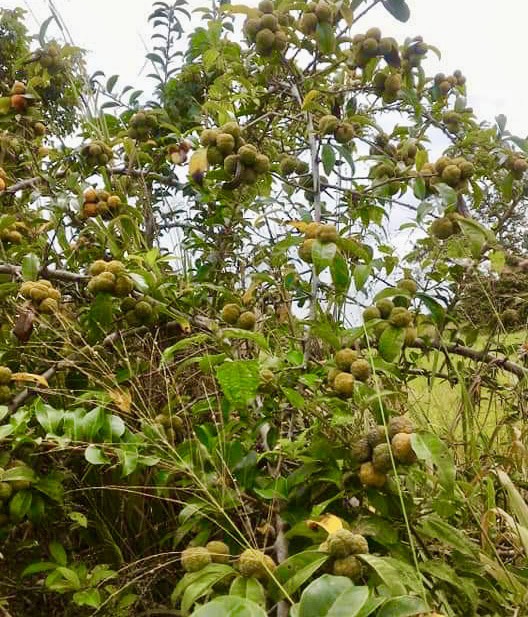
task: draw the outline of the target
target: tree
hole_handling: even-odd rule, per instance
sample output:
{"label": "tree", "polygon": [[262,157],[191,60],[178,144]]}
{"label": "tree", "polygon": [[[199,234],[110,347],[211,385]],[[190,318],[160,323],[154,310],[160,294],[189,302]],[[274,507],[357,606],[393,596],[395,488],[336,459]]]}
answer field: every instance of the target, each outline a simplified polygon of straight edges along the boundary
{"label": "tree", "polygon": [[[379,1],[287,3],[262,0],[256,9],[225,3],[203,11],[203,25],[189,29],[184,1],[153,3],[152,99],[100,71],[88,79],[79,49],[46,38],[51,22],[45,22],[34,48],[19,11],[2,11],[1,183],[2,321],[0,496],[5,576],[0,582],[6,609],[18,614],[112,614],[253,615],[353,615],[504,615],[505,605],[515,614],[525,605],[528,516],[523,499],[526,463],[523,392],[526,370],[504,340],[485,340],[457,308],[468,281],[480,267],[524,269],[524,262],[476,218],[482,205],[498,194],[507,213],[525,189],[528,143],[478,123],[465,101],[466,81],[461,71],[428,77],[421,64],[436,48],[418,36],[399,43],[376,28],[364,31],[360,21]],[[417,382],[425,377],[431,392],[438,381],[455,392],[457,409],[442,423],[442,408],[424,414],[414,399]],[[417,239],[412,252],[401,261],[390,242],[390,219],[404,214]],[[432,161],[427,148],[439,129],[451,141],[443,156]],[[410,12],[404,0],[380,2],[397,20],[406,21]],[[498,410],[493,427],[481,413],[480,400]],[[188,47],[182,56],[176,46],[187,31]]]}

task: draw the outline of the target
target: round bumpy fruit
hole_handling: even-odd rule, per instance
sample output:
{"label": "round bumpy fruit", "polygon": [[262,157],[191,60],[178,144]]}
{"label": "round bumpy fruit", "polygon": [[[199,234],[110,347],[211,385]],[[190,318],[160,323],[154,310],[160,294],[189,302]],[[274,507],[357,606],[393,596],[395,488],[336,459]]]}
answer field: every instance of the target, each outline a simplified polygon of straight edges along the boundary
{"label": "round bumpy fruit", "polygon": [[453,223],[450,219],[445,217],[434,220],[430,227],[430,233],[435,237],[442,240],[448,239],[450,237],[455,233],[455,227]]}
{"label": "round bumpy fruit", "polygon": [[372,462],[366,462],[361,465],[359,473],[359,478],[362,485],[366,487],[378,488],[379,489],[383,487],[387,483],[387,478],[386,474],[377,471],[373,466]]}
{"label": "round bumpy fruit", "polygon": [[403,289],[407,291],[412,295],[416,294],[417,290],[417,286],[416,282],[412,279],[408,278],[405,278],[400,280],[397,284],[398,289]]}
{"label": "round bumpy fruit", "polygon": [[319,121],[319,131],[322,135],[331,134],[336,130],[339,124],[339,120],[336,116],[332,115],[324,115]]}
{"label": "round bumpy fruit", "polygon": [[241,311],[239,306],[233,303],[229,303],[231,304],[227,304],[223,307],[221,315],[223,320],[230,324],[236,324],[236,323],[240,316]]}
{"label": "round bumpy fruit", "polygon": [[358,359],[358,352],[350,348],[345,348],[340,350],[335,354],[334,359],[337,367],[343,371],[350,372],[350,368],[352,363]]}
{"label": "round bumpy fruit", "polygon": [[503,325],[509,327],[517,325],[519,323],[520,317],[519,312],[514,309],[510,308],[505,310],[500,314],[500,319]]}
{"label": "round bumpy fruit", "polygon": [[0,385],[7,385],[11,382],[12,372],[8,367],[4,366],[0,366]]}
{"label": "round bumpy fruit", "polygon": [[312,263],[313,259],[312,258],[312,249],[316,239],[308,238],[302,243],[298,250],[299,258],[303,261],[307,263]]}
{"label": "round bumpy fruit", "polygon": [[379,472],[385,472],[389,471],[392,467],[391,450],[390,446],[386,442],[378,445],[373,449],[372,460],[372,464],[375,470]]}
{"label": "round bumpy fruit", "polygon": [[377,306],[371,306],[366,308],[363,312],[362,317],[363,315],[363,321],[366,322],[376,319],[380,319],[381,317],[381,313]]}
{"label": "round bumpy fruit", "polygon": [[350,449],[350,454],[353,460],[358,463],[362,463],[367,461],[371,459],[372,450],[366,437],[362,437],[355,442],[351,444]]}
{"label": "round bumpy fruit", "polygon": [[362,554],[366,554],[370,551],[366,540],[362,535],[356,534],[346,529],[340,529],[328,535],[326,542],[327,550],[333,557],[342,558],[351,555]]}
{"label": "round bumpy fruit", "polygon": [[395,307],[391,313],[389,319],[390,324],[396,327],[405,327],[409,326],[412,322],[413,317],[411,313],[407,309],[403,307]]}
{"label": "round bumpy fruit", "polygon": [[353,396],[354,390],[354,385],[355,379],[351,374],[344,372],[337,374],[334,380],[333,387],[336,393],[341,396],[345,398],[349,398]]}
{"label": "round bumpy fruit", "polygon": [[212,559],[213,563],[220,563],[225,564],[229,563],[230,553],[229,547],[224,542],[220,541],[210,541],[205,547],[210,554]]}
{"label": "round bumpy fruit", "polygon": [[254,313],[250,311],[246,311],[242,313],[238,319],[237,323],[238,327],[246,330],[250,330],[254,329],[256,322],[256,318]]}
{"label": "round bumpy fruit", "polygon": [[382,425],[376,425],[378,426],[371,428],[367,434],[367,439],[369,444],[371,448],[375,448],[378,444],[386,443],[387,440],[385,427]]}
{"label": "round bumpy fruit", "polygon": [[334,132],[334,136],[337,142],[343,144],[350,142],[353,138],[355,133],[353,125],[349,123],[343,122],[336,128]]}
{"label": "round bumpy fruit", "polygon": [[181,564],[183,569],[187,572],[196,572],[204,568],[212,562],[212,557],[209,551],[203,547],[191,547],[184,550],[181,555]]}
{"label": "round bumpy fruit", "polygon": [[392,439],[396,434],[401,433],[405,433],[410,434],[414,432],[414,428],[413,424],[410,419],[405,416],[394,416],[389,419],[388,427],[389,437]]}
{"label": "round bumpy fruit", "polygon": [[382,319],[387,319],[390,315],[394,307],[394,303],[388,298],[385,298],[380,300],[376,303],[376,307],[379,311]]}
{"label": "round bumpy fruit", "polygon": [[239,557],[238,565],[241,575],[247,577],[254,577],[259,579],[263,579],[275,570],[276,565],[271,557],[256,549],[246,549]]}
{"label": "round bumpy fruit", "polygon": [[355,556],[349,556],[341,559],[336,559],[333,564],[332,571],[334,575],[347,577],[355,581],[361,577],[362,571],[362,564]]}
{"label": "round bumpy fruit", "polygon": [[392,451],[395,459],[402,464],[410,464],[416,461],[417,457],[412,447],[411,438],[411,434],[407,433],[396,433],[392,439]]}
{"label": "round bumpy fruit", "polygon": [[360,381],[366,381],[370,378],[371,370],[370,365],[368,361],[364,359],[358,359],[351,363],[350,371],[354,378]]}
{"label": "round bumpy fruit", "polygon": [[325,243],[336,242],[339,236],[336,227],[333,225],[329,224],[327,225],[320,225],[318,230],[317,237],[320,241],[320,242]]}

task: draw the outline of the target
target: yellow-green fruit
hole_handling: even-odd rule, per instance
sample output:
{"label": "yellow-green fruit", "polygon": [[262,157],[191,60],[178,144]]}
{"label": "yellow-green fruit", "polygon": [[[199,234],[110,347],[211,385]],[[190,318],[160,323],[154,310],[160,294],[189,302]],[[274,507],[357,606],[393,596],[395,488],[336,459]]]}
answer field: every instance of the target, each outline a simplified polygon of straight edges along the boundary
{"label": "yellow-green fruit", "polygon": [[334,575],[347,577],[355,581],[361,577],[362,571],[362,565],[359,559],[353,556],[350,556],[335,560],[332,567],[332,571]]}
{"label": "yellow-green fruit", "polygon": [[254,168],[250,167],[243,167],[240,176],[241,181],[246,184],[251,185],[257,181],[258,177],[257,173]]}
{"label": "yellow-green fruit", "polygon": [[371,448],[375,448],[378,444],[386,443],[387,439],[387,434],[384,425],[376,425],[378,426],[371,428],[367,434],[367,440]]}
{"label": "yellow-green fruit", "polygon": [[363,55],[370,58],[377,55],[378,51],[378,42],[375,38],[369,37],[362,41],[361,46],[361,51]]}
{"label": "yellow-green fruit", "polygon": [[151,305],[146,301],[143,300],[138,302],[135,306],[134,311],[137,317],[142,321],[146,321],[152,317],[153,310]]}
{"label": "yellow-green fruit", "polygon": [[0,482],[0,500],[4,500],[3,501],[7,500],[11,497],[13,490],[11,484],[7,482]]}
{"label": "yellow-green fruit", "polygon": [[320,0],[315,7],[314,12],[319,22],[327,22],[331,20],[333,15],[332,7],[328,3],[323,0]]}
{"label": "yellow-green fruit", "polygon": [[241,128],[237,122],[232,121],[224,124],[220,129],[221,132],[225,134],[226,133],[232,135],[236,139],[241,138]]}
{"label": "yellow-green fruit", "polygon": [[351,374],[344,372],[337,374],[334,380],[333,387],[336,393],[345,398],[349,398],[353,396],[354,390],[354,385],[355,379]]}
{"label": "yellow-green fruit", "polygon": [[120,207],[121,203],[121,198],[117,195],[111,195],[108,200],[107,203],[109,208],[111,209],[115,209]]}
{"label": "yellow-green fruit", "polygon": [[381,313],[377,306],[371,306],[364,309],[364,310],[362,314],[364,323],[372,320],[381,318]]}
{"label": "yellow-green fruit", "polygon": [[418,336],[417,330],[416,328],[411,326],[406,328],[405,333],[404,344],[407,346],[411,346],[416,340]]}
{"label": "yellow-green fruit", "polygon": [[218,541],[212,541],[207,543],[205,548],[211,555],[213,563],[218,563],[225,564],[229,563],[230,553],[229,547],[224,542]]}
{"label": "yellow-green fruit", "polygon": [[238,327],[246,330],[250,330],[254,329],[256,322],[256,317],[254,313],[250,311],[246,311],[242,313],[238,319],[237,323]]}
{"label": "yellow-green fruit", "polygon": [[124,297],[131,293],[134,288],[134,284],[131,278],[127,276],[117,276],[113,291],[114,295],[118,297]]}
{"label": "yellow-green fruit", "polygon": [[410,434],[413,433],[414,429],[413,423],[405,416],[395,416],[390,418],[388,425],[388,432],[391,439],[398,433],[406,433]]}
{"label": "yellow-green fruit", "polygon": [[435,162],[434,167],[434,169],[436,173],[441,175],[447,166],[451,165],[452,163],[451,159],[448,157],[441,157]]}
{"label": "yellow-green fruit", "polygon": [[238,155],[234,154],[227,156],[224,160],[224,170],[227,174],[232,176],[235,175],[239,159]]}
{"label": "yellow-green fruit", "polygon": [[241,161],[244,165],[251,166],[255,164],[258,151],[254,146],[248,144],[241,147],[238,151],[238,155]]}
{"label": "yellow-green fruit", "polygon": [[317,29],[318,21],[317,16],[313,13],[304,13],[301,18],[299,24],[299,28],[305,35],[309,35],[314,33]]}
{"label": "yellow-green fruit", "polygon": [[505,310],[501,313],[500,318],[501,322],[506,326],[513,326],[519,323],[520,316],[518,311],[510,308]]}
{"label": "yellow-green fruit", "polygon": [[373,28],[368,29],[365,34],[365,38],[373,38],[377,41],[381,41],[381,32],[380,28],[376,27],[371,27]]}
{"label": "yellow-green fruit", "polygon": [[212,562],[212,556],[206,548],[202,547],[191,547],[184,550],[181,555],[181,565],[185,572],[196,572],[204,568]]}
{"label": "yellow-green fruit", "polygon": [[239,556],[238,566],[240,573],[245,577],[254,577],[260,579],[265,578],[274,571],[276,566],[272,558],[260,551],[255,549],[247,549]]}
{"label": "yellow-green fruit", "polygon": [[409,326],[412,322],[413,317],[411,313],[407,309],[403,307],[395,307],[391,312],[389,319],[390,324],[396,327],[405,327]]}
{"label": "yellow-green fruit", "polygon": [[257,154],[256,159],[254,165],[254,170],[259,174],[267,173],[270,168],[270,163],[269,159],[266,155],[262,154]]}
{"label": "yellow-green fruit", "polygon": [[221,133],[217,135],[216,146],[222,154],[227,155],[231,154],[235,148],[235,138],[231,134],[225,133]]}
{"label": "yellow-green fruit", "polygon": [[333,115],[325,115],[319,120],[319,124],[318,126],[320,134],[324,135],[333,133],[336,129],[339,123],[339,119]]}
{"label": "yellow-green fruit", "polygon": [[281,175],[287,176],[295,172],[297,167],[297,161],[294,157],[290,156],[286,156],[280,161],[279,168]]}
{"label": "yellow-green fruit", "polygon": [[309,239],[304,240],[300,247],[299,246],[298,252],[299,258],[303,261],[307,263],[312,263],[312,248],[316,240],[312,238],[307,238]]}
{"label": "yellow-green fruit", "polygon": [[430,233],[435,237],[442,240],[448,239],[450,237],[455,233],[455,227],[453,223],[450,219],[445,217],[434,220],[430,227]]}
{"label": "yellow-green fruit", "polygon": [[355,379],[362,381],[366,381],[370,378],[371,370],[370,365],[368,361],[364,359],[358,359],[351,363],[350,370]]}
{"label": "yellow-green fruit", "polygon": [[115,275],[121,274],[125,271],[125,267],[123,263],[120,261],[116,260],[112,260],[106,264],[106,270],[111,273]]}
{"label": "yellow-green fruit", "polygon": [[259,375],[260,379],[263,384],[272,384],[275,378],[274,372],[269,369],[263,369],[260,373]]}
{"label": "yellow-green fruit", "polygon": [[288,37],[287,35],[284,31],[280,30],[275,33],[275,49],[282,52],[283,51],[288,47]]}
{"label": "yellow-green fruit", "polygon": [[361,465],[359,473],[359,478],[362,485],[366,487],[378,488],[382,488],[387,481],[387,476],[383,473],[376,470],[371,462],[366,462]]}
{"label": "yellow-green fruit", "polygon": [[91,276],[96,276],[107,270],[107,262],[103,260],[98,260],[91,264],[89,272]]}
{"label": "yellow-green fruit", "polygon": [[322,243],[336,242],[339,236],[335,225],[328,224],[324,225],[320,225],[318,232],[317,237]]}
{"label": "yellow-green fruit", "polygon": [[12,396],[11,390],[10,390],[9,386],[5,385],[1,385],[0,388],[0,404],[1,404],[5,403],[11,400]]}
{"label": "yellow-green fruit", "polygon": [[60,291],[54,288],[52,288],[48,290],[48,297],[58,301],[61,297],[61,295]]}
{"label": "yellow-green fruit", "polygon": [[334,132],[334,136],[337,142],[342,144],[350,142],[354,136],[354,129],[353,125],[349,123],[343,122],[336,128]]}
{"label": "yellow-green fruit", "polygon": [[381,321],[376,324],[375,325],[373,329],[374,336],[379,340],[385,330],[389,327],[389,323],[386,321]]}
{"label": "yellow-green fruit", "polygon": [[4,366],[0,366],[0,385],[6,385],[10,383],[12,375],[12,372],[8,367]]}
{"label": "yellow-green fruit", "polygon": [[274,33],[278,30],[278,19],[273,14],[269,13],[262,16],[260,20],[261,28],[270,30]]}
{"label": "yellow-green fruit", "polygon": [[412,447],[411,434],[407,433],[398,433],[393,436],[391,444],[392,444],[392,451],[395,459],[402,464],[411,464],[416,461],[417,457]]}
{"label": "yellow-green fruit", "polygon": [[384,298],[376,302],[376,307],[379,311],[382,319],[388,319],[394,307],[394,303],[388,298]]}
{"label": "yellow-green fruit", "polygon": [[231,304],[227,304],[223,307],[221,315],[223,320],[230,324],[235,324],[240,316],[240,310],[239,306],[233,303],[229,303]]}
{"label": "yellow-green fruit", "polygon": [[96,291],[101,292],[113,292],[115,287],[116,279],[115,275],[109,272],[104,272],[93,278],[95,279],[92,280],[97,282]]}
{"label": "yellow-green fruit", "polygon": [[47,314],[53,314],[57,312],[59,308],[59,304],[55,299],[48,297],[40,303],[38,308],[40,312]]}
{"label": "yellow-green fruit", "polygon": [[209,146],[207,149],[207,160],[210,165],[219,165],[223,163],[224,158],[222,152],[215,146]]}
{"label": "yellow-green fruit", "polygon": [[270,29],[266,28],[258,32],[255,39],[258,52],[264,52],[269,51],[273,48],[275,40],[275,35]]}
{"label": "yellow-green fruit", "polygon": [[519,175],[523,175],[528,169],[528,163],[525,159],[521,158],[516,158],[513,162],[511,166],[512,167],[512,171]]}
{"label": "yellow-green fruit", "polygon": [[362,437],[350,445],[350,454],[353,459],[358,463],[362,463],[367,461],[371,459],[372,450],[370,446],[366,437]]}
{"label": "yellow-green fruit", "polygon": [[319,231],[322,226],[322,224],[314,221],[314,222],[309,223],[306,227],[304,231],[305,237],[311,239],[317,238]]}
{"label": "yellow-green fruit", "polygon": [[48,292],[46,288],[42,286],[37,283],[35,283],[31,289],[29,293],[29,297],[35,302],[40,302],[48,297]]}
{"label": "yellow-green fruit", "polygon": [[385,91],[389,94],[397,94],[402,86],[402,81],[401,76],[397,73],[391,74],[387,76],[384,87]]}
{"label": "yellow-green fruit", "polygon": [[247,38],[254,43],[256,35],[261,28],[261,24],[260,19],[256,18],[248,18],[244,23],[243,30]]}
{"label": "yellow-green fruit", "polygon": [[385,55],[390,54],[393,49],[397,49],[397,45],[393,39],[389,37],[384,37],[379,40],[378,49],[378,54]]}
{"label": "yellow-green fruit", "polygon": [[361,535],[342,528],[330,534],[329,535],[326,541],[328,551],[333,557],[340,558],[346,557],[350,555],[365,554],[369,553],[369,548],[366,539]]}
{"label": "yellow-green fruit", "polygon": [[455,165],[448,165],[443,171],[441,175],[442,180],[447,184],[452,187],[457,185],[461,178],[461,171],[459,167]]}
{"label": "yellow-green fruit", "polygon": [[327,382],[332,386],[336,376],[342,372],[342,371],[337,368],[333,367],[331,367],[328,372],[327,377]]}
{"label": "yellow-green fruit", "polygon": [[375,470],[379,472],[387,472],[392,468],[391,449],[388,443],[383,443],[378,445],[373,449],[372,456],[372,464]]}
{"label": "yellow-green fruit", "polygon": [[412,295],[416,294],[417,290],[417,286],[416,282],[412,279],[406,278],[400,280],[397,284],[397,288],[403,289],[407,291]]}
{"label": "yellow-green fruit", "polygon": [[474,166],[471,162],[467,161],[462,161],[458,166],[461,172],[461,178],[463,179],[467,179],[469,178],[474,174],[475,170]]}
{"label": "yellow-green fruit", "polygon": [[350,348],[345,348],[340,350],[335,354],[334,358],[336,365],[340,370],[350,372],[350,368],[352,363],[358,359],[358,352]]}
{"label": "yellow-green fruit", "polygon": [[216,129],[204,129],[200,136],[200,141],[203,146],[207,147],[216,145],[217,133]]}
{"label": "yellow-green fruit", "polygon": [[265,14],[269,14],[273,13],[274,9],[274,4],[272,0],[261,0],[258,5],[258,10]]}

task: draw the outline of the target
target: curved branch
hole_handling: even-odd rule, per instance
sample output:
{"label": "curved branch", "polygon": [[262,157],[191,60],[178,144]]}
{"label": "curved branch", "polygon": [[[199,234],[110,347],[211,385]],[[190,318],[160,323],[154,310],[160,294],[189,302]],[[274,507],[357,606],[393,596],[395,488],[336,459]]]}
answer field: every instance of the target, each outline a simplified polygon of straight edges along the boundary
{"label": "curved branch", "polygon": [[[81,282],[89,280],[89,276],[74,273],[69,271],[57,269],[50,269],[46,267],[41,267],[39,271],[38,275],[43,278],[51,280],[59,280],[65,282]],[[12,264],[0,263],[0,274],[8,274],[15,278],[21,277],[21,266],[14,265]]]}

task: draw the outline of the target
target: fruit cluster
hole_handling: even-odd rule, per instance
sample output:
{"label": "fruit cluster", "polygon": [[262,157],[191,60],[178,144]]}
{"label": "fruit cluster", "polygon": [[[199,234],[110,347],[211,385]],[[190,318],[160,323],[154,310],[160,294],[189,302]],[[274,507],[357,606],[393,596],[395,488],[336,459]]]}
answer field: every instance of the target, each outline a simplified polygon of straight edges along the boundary
{"label": "fruit cluster", "polygon": [[329,534],[328,538],[320,545],[319,550],[323,552],[329,553],[332,558],[331,565],[333,574],[339,576],[345,576],[355,581],[361,577],[362,571],[362,564],[356,555],[369,554],[369,548],[368,543],[364,536],[343,528]]}
{"label": "fruit cluster", "polygon": [[23,113],[27,108],[29,104],[29,100],[26,96],[26,88],[25,84],[19,81],[15,81],[11,89],[10,104],[11,108],[18,113]]}
{"label": "fruit cluster", "polygon": [[113,152],[111,148],[101,140],[95,140],[90,143],[84,145],[81,149],[81,154],[89,166],[93,167],[106,166],[113,157]]}
{"label": "fruit cluster", "polygon": [[329,373],[329,380],[336,394],[344,398],[349,398],[353,396],[355,382],[356,380],[364,382],[368,380],[371,374],[371,370],[370,363],[365,359],[361,357],[358,351],[350,348],[343,348],[336,353],[334,357],[336,368]]}
{"label": "fruit cluster", "polygon": [[0,366],[0,404],[4,404],[12,399],[12,390],[10,386],[12,378],[12,371],[8,367],[4,366]]}
{"label": "fruit cluster", "polygon": [[451,158],[443,156],[433,164],[429,163],[424,164],[419,173],[425,178],[426,185],[429,189],[440,182],[444,183],[457,190],[464,190],[467,186],[467,181],[475,172],[473,164],[462,157]]}
{"label": "fruit cluster", "polygon": [[206,129],[202,131],[200,138],[202,145],[207,148],[207,160],[210,165],[223,165],[225,172],[232,177],[239,177],[241,182],[245,184],[254,184],[260,175],[268,172],[270,168],[269,158],[264,154],[260,153],[254,145],[246,144],[242,136],[240,126],[234,122],[228,122],[218,129]]}
{"label": "fruit cluster", "polygon": [[291,24],[291,17],[286,13],[280,13],[274,10],[274,5],[272,0],[262,0],[258,6],[259,17],[251,17],[246,20],[244,24],[244,32],[249,41],[255,44],[255,48],[258,53],[263,56],[269,56],[274,50],[282,52],[288,47],[288,40],[286,32],[280,26]]}
{"label": "fruit cluster", "polygon": [[528,161],[523,157],[513,152],[507,159],[505,163],[505,167],[509,170],[516,179],[521,179],[524,175],[528,168]]}
{"label": "fruit cluster", "polygon": [[32,305],[38,312],[46,314],[56,313],[59,308],[59,301],[61,297],[60,291],[53,287],[50,281],[43,279],[36,281],[27,281],[22,284],[20,288],[20,294],[25,298],[31,301]]}
{"label": "fruit cluster", "polygon": [[383,57],[389,66],[399,67],[401,63],[398,44],[394,38],[390,37],[382,37],[380,29],[376,27],[372,27],[364,34],[356,34],[353,39],[353,46],[351,52],[351,58],[354,65],[362,68],[366,66],[369,61],[377,57]]}
{"label": "fruit cluster", "polygon": [[167,411],[163,411],[162,413],[156,415],[154,419],[155,424],[160,431],[163,432],[168,441],[174,444],[178,435],[180,435],[183,431],[184,425],[182,419],[178,416],[172,414]]}
{"label": "fruit cluster", "polygon": [[152,325],[158,321],[159,317],[159,313],[157,307],[153,302],[146,298],[137,299],[130,297],[125,297],[121,303],[121,308],[127,321],[131,326]]}
{"label": "fruit cluster", "polygon": [[392,103],[397,100],[398,94],[402,87],[402,78],[399,72],[394,72],[380,71],[375,74],[373,80],[373,88],[375,93],[382,98],[384,103]]}
{"label": "fruit cluster", "polygon": [[50,73],[56,73],[64,69],[64,63],[61,57],[61,50],[58,44],[54,42],[51,42],[43,48],[39,50],[35,53],[35,60],[39,62],[42,67],[46,69]]}
{"label": "fruit cluster", "polygon": [[445,240],[460,232],[460,227],[453,213],[450,213],[442,217],[435,219],[430,226],[429,230],[431,235],[440,240]]}
{"label": "fruit cluster", "polygon": [[103,260],[97,260],[91,265],[90,270],[91,278],[87,287],[88,291],[93,294],[102,293],[108,293],[117,297],[124,297],[130,294],[134,287],[132,279],[126,275],[125,267],[122,262],[115,260],[107,262]]}
{"label": "fruit cluster", "polygon": [[132,116],[130,120],[130,126],[128,130],[128,135],[130,138],[142,141],[149,139],[158,127],[158,120],[155,114],[143,111],[139,111]]}
{"label": "fruit cluster", "polygon": [[17,221],[5,227],[0,230],[0,242],[4,243],[19,244],[23,241],[24,237],[28,235],[29,230],[26,224],[20,221]]}
{"label": "fruit cluster", "polygon": [[324,224],[316,221],[312,221],[305,226],[303,230],[304,236],[305,238],[298,250],[298,254],[300,259],[307,263],[312,263],[313,259],[313,248],[316,240],[324,244],[332,242],[337,242],[339,238],[339,234],[335,225],[329,224]]}
{"label": "fruit cluster", "polygon": [[332,134],[337,142],[342,144],[349,143],[353,138],[355,133],[353,125],[345,121],[342,121],[333,115],[324,115],[319,120],[318,127],[320,135],[325,135]]}
{"label": "fruit cluster", "polygon": [[239,328],[247,330],[253,330],[256,324],[256,315],[251,311],[246,310],[244,312],[238,304],[232,303],[228,303],[222,308],[221,316],[224,321]]}
{"label": "fruit cluster", "polygon": [[396,153],[396,158],[401,161],[408,165],[414,165],[416,159],[416,155],[418,151],[418,147],[416,143],[413,139],[409,139],[404,142],[398,146]]}
{"label": "fruit cluster", "polygon": [[[379,180],[383,184],[385,189],[392,195],[394,195],[400,191],[401,187],[401,183],[396,179],[400,174],[396,164],[390,161],[383,161],[373,166],[369,172],[369,177],[375,180]],[[395,181],[386,182],[391,179]]]}
{"label": "fruit cluster", "polygon": [[304,35],[314,35],[319,25],[328,24],[334,24],[336,15],[334,7],[324,0],[320,0],[319,2],[308,2],[304,8],[302,16],[299,23],[299,28]]}
{"label": "fruit cluster", "polygon": [[439,73],[435,75],[434,80],[434,86],[441,95],[446,96],[455,88],[458,86],[462,86],[466,83],[466,79],[463,75],[460,70],[456,70],[453,74],[447,76],[443,73]]}
{"label": "fruit cluster", "polygon": [[218,541],[211,541],[204,547],[197,546],[188,548],[182,551],[181,558],[181,563],[182,567],[185,572],[196,572],[204,568],[211,563],[218,563],[225,564],[229,563],[230,557],[230,552],[229,548],[224,542]]}
{"label": "fruit cluster", "polygon": [[[4,527],[10,523],[16,523],[20,519],[12,512],[11,503],[19,491],[26,491],[30,489],[32,483],[29,478],[33,478],[33,471],[27,464],[22,461],[16,459],[6,460],[7,464],[4,462],[5,467],[0,467],[0,528]],[[10,480],[11,477],[16,479]]]}
{"label": "fruit cluster", "polygon": [[81,210],[81,214],[83,218],[95,217],[99,215],[112,217],[116,215],[122,203],[120,197],[105,190],[97,190],[93,188],[88,188],[83,195],[83,205]]}
{"label": "fruit cluster", "polygon": [[406,416],[394,416],[389,419],[387,427],[380,425],[373,428],[365,435],[359,438],[353,445],[350,452],[354,461],[360,464],[359,477],[361,484],[366,487],[382,488],[387,483],[387,473],[398,463],[406,465],[411,464],[417,460],[412,447],[411,436],[414,431],[413,423]]}
{"label": "fruit cluster", "polygon": [[280,160],[279,164],[279,168],[281,175],[288,176],[294,173],[301,174],[307,173],[309,170],[309,164],[294,156],[290,155],[283,155]]}
{"label": "fruit cluster", "polygon": [[404,46],[402,54],[403,59],[402,66],[403,70],[408,70],[411,68],[419,66],[422,60],[427,53],[428,47],[421,36],[417,36]]}

